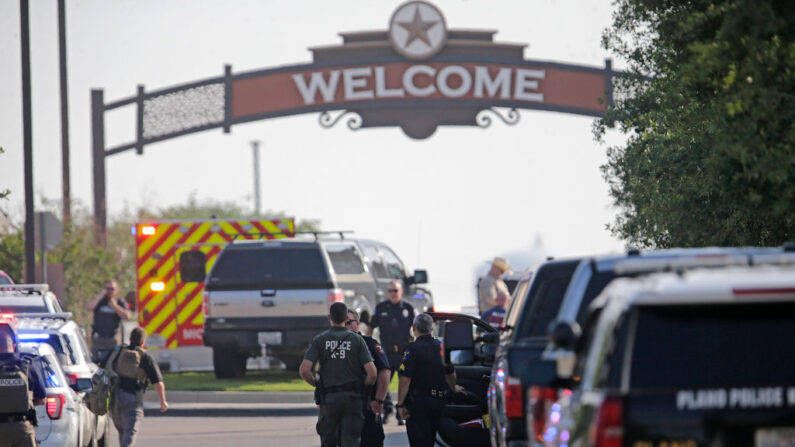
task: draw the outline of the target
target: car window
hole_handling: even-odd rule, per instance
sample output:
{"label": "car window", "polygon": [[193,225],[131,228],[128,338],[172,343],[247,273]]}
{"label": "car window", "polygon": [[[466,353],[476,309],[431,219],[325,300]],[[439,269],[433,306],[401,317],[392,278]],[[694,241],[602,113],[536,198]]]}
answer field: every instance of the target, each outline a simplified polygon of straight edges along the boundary
{"label": "car window", "polygon": [[364,253],[368,260],[372,265],[377,277],[380,278],[386,279],[390,278],[389,273],[386,267],[378,250],[375,246],[371,245],[364,245],[363,247]]}
{"label": "car window", "polygon": [[524,281],[519,284],[512,298],[506,313],[504,321],[504,326],[514,328],[517,322],[518,316],[525,300],[530,283],[530,281]]}
{"label": "car window", "polygon": [[[43,340],[46,343],[52,347],[55,352],[58,359],[62,364],[67,365],[73,365],[75,362],[75,358],[69,351],[61,337],[57,335],[50,335],[50,337]],[[67,337],[63,337],[64,340]]]}
{"label": "car window", "polygon": [[336,244],[326,244],[324,247],[332,264],[334,271],[338,274],[360,274],[365,272],[364,264],[356,248],[353,244],[345,243],[340,243]]}
{"label": "car window", "polygon": [[637,308],[638,323],[632,350],[630,388],[670,387],[683,388],[704,388],[750,386],[760,387],[795,383],[795,368],[783,366],[795,356],[795,303],[785,303],[700,305],[682,306],[649,306]]}
{"label": "car window", "polygon": [[401,262],[397,256],[387,247],[383,246],[381,249],[386,265],[388,271],[391,278],[396,279],[402,279],[406,276]]}
{"label": "car window", "polygon": [[590,304],[604,289],[610,282],[618,276],[614,271],[601,271],[594,274],[588,284],[579,308],[576,319],[579,324],[582,325],[586,318]]}
{"label": "car window", "polygon": [[266,247],[259,245],[250,247],[232,249],[224,251],[217,262],[211,275],[210,284],[215,285],[270,287],[284,287],[293,284],[303,286],[313,285],[323,287],[327,285],[329,280],[325,265],[317,246],[299,247],[278,246]]}
{"label": "car window", "polygon": [[13,284],[10,279],[10,278],[4,275],[0,275],[0,285],[9,285]]}
{"label": "car window", "polygon": [[58,388],[64,386],[61,379],[62,375],[61,371],[56,362],[48,356],[38,356],[34,361],[38,362],[44,378],[46,388]]}
{"label": "car window", "polygon": [[569,277],[553,277],[542,283],[539,288],[535,296],[530,303],[524,304],[530,307],[529,311],[524,313],[528,316],[521,322],[521,326],[518,332],[518,337],[542,337],[548,335],[548,326],[556,316],[563,300],[564,295],[570,279]]}
{"label": "car window", "polygon": [[92,362],[90,349],[88,347],[84,337],[80,334],[73,334],[69,337],[74,340],[75,344],[79,347],[78,351],[83,358],[86,363],[90,363]]}
{"label": "car window", "polygon": [[63,335],[61,338],[63,344],[65,348],[64,351],[68,356],[72,364],[76,364],[80,362],[80,356],[78,351],[79,347],[75,342],[74,344],[74,339],[69,337],[68,335]]}

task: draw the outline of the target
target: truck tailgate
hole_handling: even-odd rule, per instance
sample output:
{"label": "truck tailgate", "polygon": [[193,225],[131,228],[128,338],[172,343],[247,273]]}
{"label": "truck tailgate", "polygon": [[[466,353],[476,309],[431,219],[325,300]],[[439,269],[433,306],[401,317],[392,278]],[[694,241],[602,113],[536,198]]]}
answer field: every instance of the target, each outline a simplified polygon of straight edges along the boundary
{"label": "truck tailgate", "polygon": [[329,291],[325,289],[292,289],[282,290],[264,289],[262,290],[253,290],[213,291],[209,296],[209,314],[211,318],[258,317],[286,317],[321,316],[326,315],[329,297]]}

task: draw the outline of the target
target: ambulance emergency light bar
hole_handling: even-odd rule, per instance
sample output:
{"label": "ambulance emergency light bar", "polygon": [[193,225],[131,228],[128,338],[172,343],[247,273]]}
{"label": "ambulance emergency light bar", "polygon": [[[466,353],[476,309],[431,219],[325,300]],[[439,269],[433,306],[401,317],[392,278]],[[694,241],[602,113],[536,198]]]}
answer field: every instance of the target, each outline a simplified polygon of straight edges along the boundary
{"label": "ambulance emergency light bar", "polygon": [[253,236],[260,237],[272,235],[286,235],[293,236],[297,235],[310,234],[314,235],[316,241],[319,237],[319,235],[335,234],[339,235],[340,239],[345,239],[345,234],[350,234],[354,232],[353,230],[343,230],[339,231],[304,231],[282,232],[256,232],[238,233],[234,235],[233,240],[243,237],[249,236]]}
{"label": "ambulance emergency light bar", "polygon": [[[141,225],[140,229],[141,235],[146,236],[151,236],[155,234],[156,232],[156,227],[153,225]],[[133,225],[131,228],[131,233],[133,236],[137,235],[138,230],[137,226]]]}

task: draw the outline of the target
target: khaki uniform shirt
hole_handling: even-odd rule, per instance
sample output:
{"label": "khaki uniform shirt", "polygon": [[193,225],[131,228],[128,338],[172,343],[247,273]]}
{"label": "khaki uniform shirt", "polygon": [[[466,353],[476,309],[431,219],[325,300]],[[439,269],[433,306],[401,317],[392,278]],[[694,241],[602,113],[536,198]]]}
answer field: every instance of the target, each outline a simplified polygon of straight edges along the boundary
{"label": "khaki uniform shirt", "polygon": [[478,297],[479,313],[481,313],[495,305],[494,299],[500,291],[508,292],[508,289],[506,285],[500,278],[496,277],[489,273],[480,281],[478,289]]}

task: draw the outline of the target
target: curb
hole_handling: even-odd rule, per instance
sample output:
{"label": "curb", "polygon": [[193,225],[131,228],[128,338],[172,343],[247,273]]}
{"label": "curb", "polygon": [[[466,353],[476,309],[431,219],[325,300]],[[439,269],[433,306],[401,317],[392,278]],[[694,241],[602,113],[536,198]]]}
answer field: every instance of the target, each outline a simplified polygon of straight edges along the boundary
{"label": "curb", "polygon": [[147,407],[143,408],[145,417],[286,417],[309,416],[316,416],[318,412],[317,408],[305,406],[294,408],[253,408],[227,407],[223,408],[209,407],[177,408],[170,408],[166,413],[161,413],[158,407]]}

